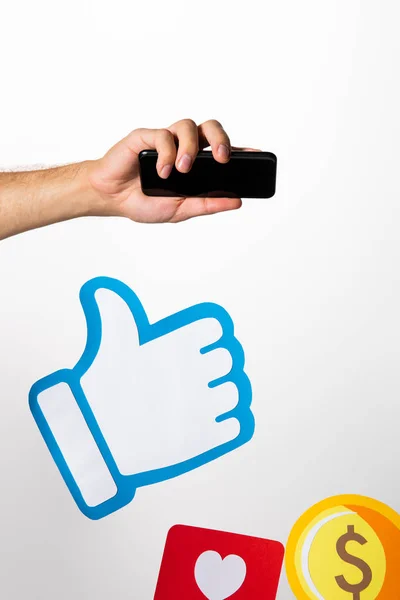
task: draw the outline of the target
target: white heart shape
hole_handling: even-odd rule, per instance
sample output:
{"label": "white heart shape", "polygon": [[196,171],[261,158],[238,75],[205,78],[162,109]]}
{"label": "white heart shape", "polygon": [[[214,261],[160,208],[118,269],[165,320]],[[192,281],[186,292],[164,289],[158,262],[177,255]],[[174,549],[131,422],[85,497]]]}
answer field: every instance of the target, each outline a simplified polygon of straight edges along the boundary
{"label": "white heart shape", "polygon": [[209,550],[203,553],[198,557],[195,567],[195,579],[199,588],[208,600],[224,600],[228,598],[241,588],[246,576],[246,563],[240,556],[234,555],[228,555],[223,559],[217,552]]}

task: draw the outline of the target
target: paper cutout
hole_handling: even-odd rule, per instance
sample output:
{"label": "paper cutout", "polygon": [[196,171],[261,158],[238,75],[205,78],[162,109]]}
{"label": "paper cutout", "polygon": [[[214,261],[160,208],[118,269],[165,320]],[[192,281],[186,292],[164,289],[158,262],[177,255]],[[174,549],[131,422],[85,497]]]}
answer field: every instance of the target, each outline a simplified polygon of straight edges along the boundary
{"label": "paper cutout", "polygon": [[400,514],[385,504],[372,498],[355,494],[343,494],[327,498],[315,504],[302,514],[293,527],[287,543],[286,566],[288,581],[296,598],[319,600],[327,598],[345,598],[367,600],[393,600],[399,597],[400,581]]}
{"label": "paper cutout", "polygon": [[211,303],[197,304],[151,325],[138,298],[130,288],[120,281],[100,276],[87,282],[81,289],[80,298],[87,322],[87,343],[82,356],[74,368],[60,370],[38,381],[31,389],[29,400],[32,413],[47,445],[69,489],[81,511],[91,519],[99,519],[128,504],[134,497],[137,488],[173,478],[207,463],[237,448],[250,440],[254,432],[254,418],[250,408],[252,394],[250,382],[244,371],[244,355],[242,347],[235,337],[232,319],[221,306]]}
{"label": "paper cutout", "polygon": [[234,600],[275,600],[278,588],[284,555],[284,547],[280,542],[256,537],[215,530],[175,524],[168,532],[155,593],[154,600],[184,599],[189,600]]}
{"label": "paper cutout", "polygon": [[225,600],[241,588],[246,576],[246,563],[242,558],[236,555],[228,555],[223,560],[219,553],[212,551],[206,551],[199,556],[196,562],[195,569],[195,579],[199,588],[208,600]]}

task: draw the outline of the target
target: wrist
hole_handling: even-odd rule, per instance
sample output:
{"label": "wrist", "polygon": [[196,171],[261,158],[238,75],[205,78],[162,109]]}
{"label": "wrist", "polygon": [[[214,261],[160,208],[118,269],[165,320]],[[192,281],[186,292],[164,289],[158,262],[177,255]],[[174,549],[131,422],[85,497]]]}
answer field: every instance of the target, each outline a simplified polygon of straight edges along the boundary
{"label": "wrist", "polygon": [[84,191],[84,196],[87,200],[87,216],[125,216],[120,207],[121,205],[121,198],[124,194],[124,190],[116,189],[116,183],[104,180],[102,159],[81,162],[81,185]]}
{"label": "wrist", "polygon": [[96,171],[98,167],[98,160],[88,160],[79,163],[79,171],[77,179],[77,184],[79,188],[79,192],[78,193],[82,203],[82,209],[85,216],[116,216],[116,209],[113,210],[112,199],[108,196],[96,188],[92,181],[92,173]]}

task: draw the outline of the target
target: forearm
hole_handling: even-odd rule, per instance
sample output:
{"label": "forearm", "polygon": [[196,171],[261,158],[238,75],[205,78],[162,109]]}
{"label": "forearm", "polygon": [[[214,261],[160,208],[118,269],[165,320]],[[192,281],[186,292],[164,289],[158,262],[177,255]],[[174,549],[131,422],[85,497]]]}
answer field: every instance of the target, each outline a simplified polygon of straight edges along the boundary
{"label": "forearm", "polygon": [[0,172],[0,240],[25,231],[58,222],[78,217],[100,214],[102,209],[100,196],[95,193],[88,182],[87,175],[89,161],[44,170],[21,172]]}

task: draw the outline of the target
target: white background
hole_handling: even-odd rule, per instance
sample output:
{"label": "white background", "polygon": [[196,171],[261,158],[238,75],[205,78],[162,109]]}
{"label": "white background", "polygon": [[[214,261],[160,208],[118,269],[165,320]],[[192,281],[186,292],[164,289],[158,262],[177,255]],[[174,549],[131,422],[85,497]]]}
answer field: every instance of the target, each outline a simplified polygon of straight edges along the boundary
{"label": "white background", "polygon": [[[399,457],[400,218],[399,13],[397,1],[316,0],[164,2],[15,0],[1,7],[0,165],[4,168],[35,164],[52,165],[97,157],[136,126],[162,127],[187,116],[201,122],[210,118],[221,120],[235,145],[251,145],[278,154],[278,194],[271,200],[245,200],[242,210],[177,225],[148,226],[117,219],[81,219],[18,236],[0,243],[0,476],[0,596],[9,600],[129,600],[152,600],[167,529],[178,522],[286,541],[293,523],[311,504],[339,492],[368,494],[400,510]],[[253,383],[256,432],[253,441],[235,452],[178,479],[140,490],[130,506],[99,522],[92,522],[79,513],[43,442],[28,409],[27,394],[33,381],[59,368],[73,366],[83,350],[86,332],[78,295],[82,283],[97,274],[121,278],[137,292],[153,321],[200,301],[215,301],[229,310],[247,355],[247,371]],[[278,600],[293,599],[283,572]]]}

